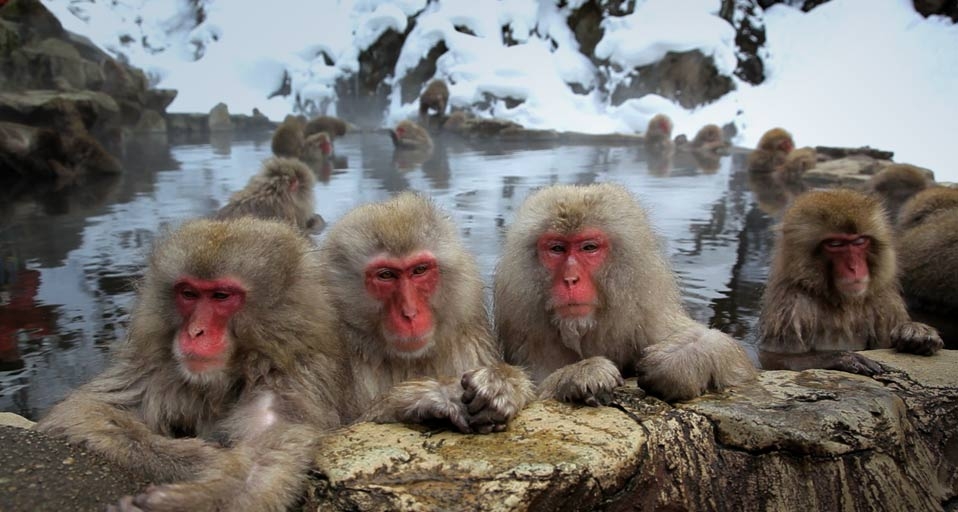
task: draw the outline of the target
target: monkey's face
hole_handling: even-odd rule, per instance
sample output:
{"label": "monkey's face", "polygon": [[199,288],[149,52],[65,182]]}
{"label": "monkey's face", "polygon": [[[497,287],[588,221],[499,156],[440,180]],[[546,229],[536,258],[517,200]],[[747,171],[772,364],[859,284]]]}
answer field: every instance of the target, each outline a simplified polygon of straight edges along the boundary
{"label": "monkey's face", "polygon": [[388,351],[403,357],[416,357],[426,352],[431,345],[435,326],[430,299],[437,289],[440,281],[440,271],[436,257],[430,251],[420,251],[403,257],[384,254],[372,257],[365,267],[365,289],[369,296],[381,304],[381,324]]}
{"label": "monkey's face", "polygon": [[609,239],[602,230],[590,228],[569,234],[548,232],[539,237],[537,244],[538,261],[547,269],[551,278],[547,308],[561,324],[569,320],[588,320],[592,319],[599,305],[598,292],[595,279],[596,272],[603,264],[609,252]]}
{"label": "monkey's face", "polygon": [[830,265],[832,284],[845,297],[858,297],[863,295],[867,292],[870,278],[868,259],[869,248],[871,244],[870,238],[857,234],[831,234],[821,243],[822,250]]}
{"label": "monkey's face", "polygon": [[229,333],[229,320],[245,305],[247,290],[237,279],[221,278],[209,280],[190,277],[181,277],[174,285],[174,301],[176,310],[182,319],[174,346],[174,354],[182,370],[187,377],[208,378],[225,369],[235,348]]}

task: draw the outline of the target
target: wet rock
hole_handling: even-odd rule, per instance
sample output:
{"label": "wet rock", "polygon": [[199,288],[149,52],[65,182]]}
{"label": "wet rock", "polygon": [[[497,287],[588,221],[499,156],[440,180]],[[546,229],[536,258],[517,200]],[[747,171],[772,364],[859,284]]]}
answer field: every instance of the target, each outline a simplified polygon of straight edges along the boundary
{"label": "wet rock", "polygon": [[862,187],[874,175],[893,162],[886,160],[880,160],[864,155],[854,155],[818,163],[815,167],[806,171],[802,176],[802,181],[812,186],[841,186]]}
{"label": "wet rock", "polygon": [[763,55],[766,38],[764,23],[762,16],[762,10],[755,0],[723,0],[719,15],[734,27],[736,32],[735,42],[737,63],[735,75],[746,82],[753,84],[760,84],[765,80]]}
{"label": "wet rock", "polygon": [[927,17],[933,15],[941,15],[949,17],[954,21],[958,22],[958,0],[914,0],[915,9],[923,16]]}
{"label": "wet rock", "polygon": [[137,493],[149,485],[149,481],[135,471],[121,470],[82,448],[71,446],[63,441],[50,438],[36,431],[12,426],[0,426],[0,508],[5,512],[83,511],[101,511],[125,495]]}
{"label": "wet rock", "polygon": [[719,73],[711,57],[707,57],[697,50],[686,52],[670,52],[661,60],[652,64],[635,68],[630,73],[631,80],[620,84],[611,94],[612,105],[619,105],[629,99],[641,97],[647,94],[656,94],[672,100],[687,108],[691,108],[712,102],[732,90],[734,85],[730,78]]}
{"label": "wet rock", "polygon": [[575,407],[554,402],[537,402],[521,413],[506,432],[484,436],[470,436],[398,425],[355,424],[329,439],[318,455],[316,482],[307,501],[308,509],[339,510],[580,510],[596,508],[607,510],[939,510],[958,493],[954,468],[958,458],[958,376],[952,370],[958,362],[958,351],[945,351],[930,359],[884,350],[865,353],[885,365],[887,373],[876,380],[835,371],[763,372],[755,384],[671,406],[640,392],[632,382],[617,392],[612,407]]}

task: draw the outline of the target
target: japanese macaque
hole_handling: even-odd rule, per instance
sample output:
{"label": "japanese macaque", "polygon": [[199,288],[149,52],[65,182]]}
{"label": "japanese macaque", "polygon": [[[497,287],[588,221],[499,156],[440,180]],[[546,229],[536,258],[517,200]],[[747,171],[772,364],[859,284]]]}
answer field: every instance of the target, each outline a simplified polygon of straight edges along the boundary
{"label": "japanese macaque", "polygon": [[624,187],[612,183],[583,186],[557,185],[536,191],[524,201],[507,233],[494,281],[494,314],[497,332],[508,362],[528,368],[539,387],[539,397],[596,405],[604,402],[625,376],[637,375],[641,387],[667,400],[683,400],[751,380],[757,372],[740,344],[724,333],[695,322],[684,310],[676,279],[663,254],[642,207]]}
{"label": "japanese macaque", "polygon": [[440,79],[434,79],[428,85],[421,95],[419,101],[419,114],[421,118],[427,118],[432,110],[436,116],[444,117],[449,97],[449,90],[445,81]]}
{"label": "japanese macaque", "polygon": [[398,123],[396,127],[390,132],[394,145],[397,150],[416,150],[423,151],[432,149],[433,143],[429,133],[421,126],[413,121],[405,120]]}
{"label": "japanese macaque", "polygon": [[934,181],[929,172],[913,165],[905,164],[893,164],[884,168],[869,179],[865,185],[865,192],[878,195],[883,201],[890,220],[893,224],[897,222],[898,214],[903,204],[913,196],[932,185]]}
{"label": "japanese macaque", "polygon": [[894,347],[900,351],[929,356],[944,346],[936,330],[924,324],[911,321],[899,291],[891,230],[878,199],[853,190],[836,189],[806,192],[796,199],[784,214],[780,236],[776,244],[759,322],[760,358],[765,368],[800,370],[811,368],[832,369],[868,375],[881,372],[881,367],[870,359],[851,351]]}
{"label": "japanese macaque", "polygon": [[321,132],[326,132],[331,139],[343,136],[347,132],[348,126],[346,122],[336,117],[328,116],[319,116],[306,123],[304,130],[304,137],[308,137],[313,134]]}
{"label": "japanese macaque", "polygon": [[280,223],[249,218],[224,221],[195,219],[157,241],[140,286],[127,340],[118,347],[109,369],[56,405],[38,424],[38,429],[79,444],[130,470],[143,471],[158,483],[137,496],[121,499],[118,510],[284,510],[301,495],[318,434],[341,423],[339,394],[348,381],[333,318],[320,277],[324,271],[313,256],[314,247],[290,227]]}
{"label": "japanese macaque", "polygon": [[288,116],[276,129],[273,134],[271,142],[271,147],[273,154],[280,157],[293,158],[299,158],[303,152],[304,140],[303,130],[304,124],[301,118],[294,116]]}
{"label": "japanese macaque", "polygon": [[321,164],[330,159],[333,152],[333,146],[331,137],[325,132],[319,132],[309,136],[305,140],[301,157],[306,162],[312,164]]}
{"label": "japanese macaque", "polygon": [[901,279],[903,291],[910,304],[920,310],[952,315],[958,311],[958,188],[934,187],[918,193],[903,206],[899,220],[899,232],[897,246],[901,267]]}
{"label": "japanese macaque", "polygon": [[644,137],[645,141],[645,154],[649,171],[653,174],[659,176],[666,175],[670,172],[672,167],[675,147],[672,137],[673,124],[670,118],[663,114],[658,114],[650,120]]}
{"label": "japanese macaque", "polygon": [[264,219],[277,219],[299,228],[304,233],[319,232],[325,225],[324,219],[315,213],[313,188],[315,184],[315,177],[309,166],[298,160],[289,158],[273,157],[264,161],[261,170],[251,178],[245,188],[233,194],[227,203],[215,214],[215,218],[224,219],[246,216],[252,216]]}
{"label": "japanese macaque", "polygon": [[383,422],[449,422],[462,432],[484,433],[501,430],[534,395],[532,384],[521,369],[503,363],[492,333],[483,299],[483,283],[474,258],[465,249],[453,222],[428,199],[407,191],[385,202],[365,204],[350,211],[332,226],[320,248],[320,257],[340,324],[339,329],[354,372],[356,412],[360,420]]}
{"label": "japanese macaque", "polygon": [[723,133],[720,127],[714,124],[708,124],[699,130],[691,142],[690,146],[693,152],[722,152],[727,150],[730,144],[726,141]]}
{"label": "japanese macaque", "polygon": [[781,179],[787,182],[794,182],[799,181],[806,171],[815,167],[818,161],[818,156],[814,148],[808,147],[803,147],[792,151],[787,155],[781,169],[777,171]]}
{"label": "japanese macaque", "polygon": [[767,131],[761,138],[757,148],[750,153],[747,158],[747,168],[749,172],[764,173],[771,173],[780,171],[783,167],[787,156],[795,147],[794,140],[789,132],[781,128],[774,128]]}

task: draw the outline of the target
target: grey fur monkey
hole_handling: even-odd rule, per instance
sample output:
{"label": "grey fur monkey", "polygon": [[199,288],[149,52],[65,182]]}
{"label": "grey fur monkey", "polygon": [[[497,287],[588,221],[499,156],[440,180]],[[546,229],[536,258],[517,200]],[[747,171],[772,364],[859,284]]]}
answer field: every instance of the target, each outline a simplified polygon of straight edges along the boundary
{"label": "grey fur monkey", "polygon": [[501,258],[497,266],[494,281],[494,313],[497,332],[508,362],[528,368],[539,387],[539,397],[598,405],[622,382],[622,375],[636,374],[642,387],[667,400],[686,399],[751,380],[757,372],[740,345],[726,334],[693,321],[684,310],[675,277],[662,254],[642,207],[624,187],[610,183],[584,186],[556,185],[537,190],[524,201],[507,233]]}

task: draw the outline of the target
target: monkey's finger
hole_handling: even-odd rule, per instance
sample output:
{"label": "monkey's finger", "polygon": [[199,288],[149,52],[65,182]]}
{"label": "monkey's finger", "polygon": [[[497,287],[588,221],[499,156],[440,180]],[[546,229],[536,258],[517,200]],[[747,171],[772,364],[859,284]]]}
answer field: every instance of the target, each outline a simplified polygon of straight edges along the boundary
{"label": "monkey's finger", "polygon": [[478,425],[489,425],[493,424],[504,423],[508,421],[509,415],[504,411],[490,408],[485,410],[478,414],[470,416],[470,423],[474,428]]}
{"label": "monkey's finger", "polygon": [[590,394],[586,396],[585,396],[582,401],[585,405],[593,407],[597,407],[600,405],[598,401],[597,400],[595,395]]}
{"label": "monkey's finger", "polygon": [[474,387],[469,387],[465,386],[465,377],[463,380],[463,388],[464,390],[461,399],[462,403],[467,405],[471,403],[476,397],[479,391]]}
{"label": "monkey's finger", "polygon": [[472,402],[466,403],[467,407],[467,412],[471,415],[479,413],[481,411],[491,408],[492,402],[492,397],[489,397],[481,393],[476,395]]}

